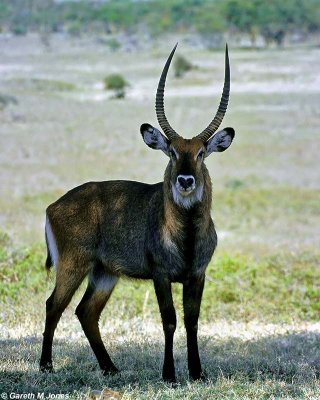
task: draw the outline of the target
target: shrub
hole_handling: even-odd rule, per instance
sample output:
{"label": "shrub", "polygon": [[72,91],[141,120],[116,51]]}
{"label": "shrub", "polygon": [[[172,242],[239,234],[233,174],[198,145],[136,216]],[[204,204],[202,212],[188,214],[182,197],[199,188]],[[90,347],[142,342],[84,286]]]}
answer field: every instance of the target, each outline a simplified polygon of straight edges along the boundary
{"label": "shrub", "polygon": [[115,51],[119,50],[121,46],[120,42],[116,39],[115,38],[111,38],[106,41],[106,45],[108,46],[111,51]]}
{"label": "shrub", "polygon": [[27,31],[26,27],[22,25],[20,25],[16,24],[18,25],[13,25],[11,28],[12,33],[13,33],[18,36],[21,35],[21,36],[26,35]]}
{"label": "shrub", "polygon": [[10,95],[2,94],[0,92],[0,110],[4,109],[7,106],[11,103],[12,104],[18,104],[16,97]]}
{"label": "shrub", "polygon": [[118,74],[111,74],[107,76],[106,76],[104,80],[105,89],[108,90],[113,90],[114,92],[114,97],[119,99],[120,98],[124,98],[125,96],[125,90],[129,85],[129,84],[122,75]]}
{"label": "shrub", "polygon": [[178,78],[183,76],[185,73],[194,68],[194,67],[185,57],[181,56],[177,56],[175,60],[174,66],[175,76],[176,77]]}
{"label": "shrub", "polygon": [[72,24],[71,22],[67,28],[67,30],[70,36],[76,37],[80,37],[81,33],[82,26],[80,22],[78,21],[73,21]]}

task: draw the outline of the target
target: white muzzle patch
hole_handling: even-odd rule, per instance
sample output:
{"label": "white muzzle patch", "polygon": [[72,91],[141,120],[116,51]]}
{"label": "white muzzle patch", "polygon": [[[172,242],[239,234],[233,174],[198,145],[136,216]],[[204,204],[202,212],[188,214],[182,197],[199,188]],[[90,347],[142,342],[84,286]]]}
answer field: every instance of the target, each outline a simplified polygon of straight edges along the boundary
{"label": "white muzzle patch", "polygon": [[176,204],[184,208],[189,209],[195,204],[202,201],[203,193],[203,185],[195,186],[195,184],[194,183],[194,188],[186,189],[180,189],[177,184],[172,184],[171,182],[172,193],[174,201]]}

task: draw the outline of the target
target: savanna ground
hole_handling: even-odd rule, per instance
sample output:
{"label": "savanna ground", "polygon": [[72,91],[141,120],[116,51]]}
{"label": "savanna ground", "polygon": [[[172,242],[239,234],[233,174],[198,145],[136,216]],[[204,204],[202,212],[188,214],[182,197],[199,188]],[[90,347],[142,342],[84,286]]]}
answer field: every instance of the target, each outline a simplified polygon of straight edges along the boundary
{"label": "savanna ground", "polygon": [[[103,378],[73,311],[83,292],[81,288],[64,314],[56,332],[54,347],[54,374],[40,374],[38,370],[46,300],[54,287],[54,272],[47,278],[44,268],[45,250],[43,235],[45,207],[70,188],[89,180],[128,179],[150,182],[160,181],[167,161],[165,156],[146,147],[139,133],[140,123],[156,124],[154,97],[158,78],[168,53],[174,43],[171,39],[159,49],[136,53],[109,53],[103,44],[88,39],[78,43],[56,37],[50,51],[45,51],[36,37],[1,39],[1,93],[15,96],[18,102],[0,110],[1,215],[0,266],[1,323],[0,330],[0,390],[7,393],[68,393],[70,398],[88,395],[93,390],[111,389],[124,399],[320,399],[320,279],[319,275],[320,213],[319,129],[320,79],[319,69],[320,49],[315,47],[258,51],[231,49],[232,83],[230,106],[223,125],[236,128],[236,140],[226,153],[214,155],[206,161],[213,180],[214,196],[212,211],[219,238],[219,247],[208,269],[199,327],[200,354],[208,379],[204,382],[189,382],[187,378],[186,347],[181,306],[181,287],[174,287],[179,327],[174,341],[178,386],[174,389],[160,381],[164,340],[154,293],[151,283],[120,281],[102,316],[101,327],[104,340],[121,374]],[[191,50],[182,42],[178,51],[198,66],[181,79],[175,79],[170,74],[167,86],[166,109],[171,124],[184,136],[190,137],[204,128],[215,112],[223,83],[223,53]],[[113,100],[103,88],[103,77],[112,72],[120,72],[131,83],[125,100]]]}

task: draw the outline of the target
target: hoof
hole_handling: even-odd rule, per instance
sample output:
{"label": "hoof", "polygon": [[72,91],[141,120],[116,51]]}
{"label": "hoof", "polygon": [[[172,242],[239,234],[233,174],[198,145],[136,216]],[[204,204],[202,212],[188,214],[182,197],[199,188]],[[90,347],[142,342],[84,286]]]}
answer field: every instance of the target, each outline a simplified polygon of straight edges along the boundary
{"label": "hoof", "polygon": [[175,381],[167,381],[165,382],[170,388],[175,389],[178,387],[178,383]]}
{"label": "hoof", "polygon": [[106,367],[102,369],[102,372],[104,376],[108,376],[117,374],[118,373],[119,373],[118,367],[117,369],[114,365],[112,366]]}
{"label": "hoof", "polygon": [[176,379],[175,375],[163,375],[163,380],[168,384],[169,384],[173,386],[176,384]]}
{"label": "hoof", "polygon": [[207,375],[202,371],[196,371],[198,372],[193,372],[191,373],[190,371],[189,377],[191,381],[206,381],[207,379]]}
{"label": "hoof", "polygon": [[53,363],[47,362],[49,363],[40,364],[40,372],[47,373],[53,373],[54,371],[52,364]]}

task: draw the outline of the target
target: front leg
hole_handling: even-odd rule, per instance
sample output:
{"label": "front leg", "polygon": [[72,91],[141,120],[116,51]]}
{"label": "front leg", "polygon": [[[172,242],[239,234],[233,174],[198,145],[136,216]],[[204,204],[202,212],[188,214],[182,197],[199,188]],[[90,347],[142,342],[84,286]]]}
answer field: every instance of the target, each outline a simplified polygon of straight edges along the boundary
{"label": "front leg", "polygon": [[204,274],[199,277],[190,278],[183,283],[183,296],[184,320],[187,337],[188,361],[188,366],[190,378],[196,380],[203,378],[198,348],[198,342],[197,338],[198,326],[198,321],[202,296],[204,285],[205,276]]}
{"label": "front leg", "polygon": [[171,287],[171,282],[167,278],[159,277],[154,277],[154,285],[157,298],[160,310],[165,338],[165,351],[164,358],[163,371],[162,375],[164,380],[172,383],[176,382],[174,362],[173,355],[173,340],[174,334],[176,327],[176,315],[173,303]]}

